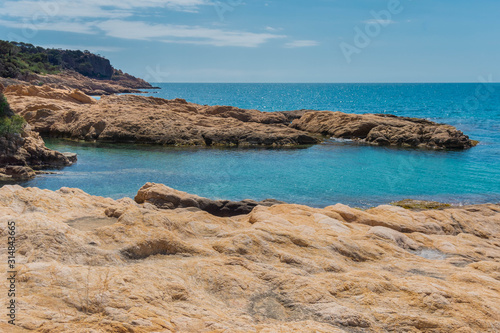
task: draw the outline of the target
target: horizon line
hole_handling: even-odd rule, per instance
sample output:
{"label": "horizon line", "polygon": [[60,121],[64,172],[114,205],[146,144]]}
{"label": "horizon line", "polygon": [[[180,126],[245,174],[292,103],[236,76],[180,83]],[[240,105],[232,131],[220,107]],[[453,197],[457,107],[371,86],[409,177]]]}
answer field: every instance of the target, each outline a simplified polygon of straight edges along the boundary
{"label": "horizon line", "polygon": [[473,82],[466,81],[452,82],[213,82],[191,81],[163,82],[149,82],[147,83],[154,84],[500,84],[500,81],[496,82],[481,82],[477,81]]}

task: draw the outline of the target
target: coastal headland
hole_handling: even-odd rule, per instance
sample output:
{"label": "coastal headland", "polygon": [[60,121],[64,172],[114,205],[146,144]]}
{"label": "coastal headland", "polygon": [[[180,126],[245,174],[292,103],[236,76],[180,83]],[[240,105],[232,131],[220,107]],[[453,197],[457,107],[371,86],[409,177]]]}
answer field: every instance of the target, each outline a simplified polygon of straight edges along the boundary
{"label": "coastal headland", "polygon": [[153,89],[154,87],[147,82],[113,67],[108,59],[88,51],[55,49],[42,47],[20,42],[11,42],[0,40],[0,84],[6,86],[15,84],[28,85],[36,85],[51,84],[58,87],[67,87],[80,90],[88,94],[101,95],[119,93],[140,93],[140,89]]}

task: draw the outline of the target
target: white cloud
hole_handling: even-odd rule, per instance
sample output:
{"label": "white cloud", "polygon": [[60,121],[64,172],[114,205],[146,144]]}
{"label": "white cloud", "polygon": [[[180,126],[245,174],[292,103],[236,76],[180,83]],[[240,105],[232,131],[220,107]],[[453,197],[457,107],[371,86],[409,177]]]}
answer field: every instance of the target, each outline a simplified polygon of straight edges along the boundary
{"label": "white cloud", "polygon": [[362,23],[369,24],[379,24],[385,26],[396,23],[395,21],[389,20],[375,19],[372,19],[365,21]]}
{"label": "white cloud", "polygon": [[23,29],[23,33],[24,33],[28,36],[33,33],[40,30],[55,31],[69,32],[85,34],[95,34],[96,32],[92,27],[93,23],[73,22],[43,22],[43,21],[36,23],[28,21],[23,22],[2,20],[0,18],[0,25],[5,27],[19,29]]}
{"label": "white cloud", "polygon": [[270,32],[276,32],[284,30],[281,28],[276,28],[268,26],[264,29]]}
{"label": "white cloud", "polygon": [[68,19],[71,18],[120,18],[132,16],[137,9],[144,8],[164,8],[177,11],[185,11],[196,12],[200,6],[212,4],[207,0],[104,0],[86,0],[82,1],[64,0],[48,0],[44,1],[26,0],[12,1],[14,0],[5,0],[0,7],[0,17],[25,18],[31,20],[37,20],[43,17],[62,18]]}
{"label": "white cloud", "polygon": [[177,25],[171,24],[155,24],[142,21],[133,21],[132,17],[140,15],[140,9],[163,8],[169,10],[194,12],[203,5],[213,5],[213,0],[86,0],[78,2],[73,0],[47,0],[43,1],[29,0],[7,0],[0,4],[0,26],[18,29],[23,29],[23,36],[29,39],[27,36],[42,30],[89,34],[104,34],[109,37],[126,39],[149,40],[160,42],[221,46],[257,47],[271,40],[286,37],[275,33],[278,29],[270,28],[264,33],[257,33],[233,30],[225,30],[221,28],[207,28],[200,26]]}
{"label": "white cloud", "polygon": [[156,40],[168,43],[176,43],[206,45],[223,46],[256,47],[270,40],[280,38],[284,38],[284,36],[266,33],[255,33],[239,31],[229,31],[220,29],[206,28],[198,26],[151,24],[144,22],[133,22],[121,20],[110,20],[96,24],[96,26],[105,32],[107,36],[126,39],[151,40]]}
{"label": "white cloud", "polygon": [[320,45],[318,41],[310,40],[296,40],[285,44],[285,47],[289,48],[293,48],[312,47]]}

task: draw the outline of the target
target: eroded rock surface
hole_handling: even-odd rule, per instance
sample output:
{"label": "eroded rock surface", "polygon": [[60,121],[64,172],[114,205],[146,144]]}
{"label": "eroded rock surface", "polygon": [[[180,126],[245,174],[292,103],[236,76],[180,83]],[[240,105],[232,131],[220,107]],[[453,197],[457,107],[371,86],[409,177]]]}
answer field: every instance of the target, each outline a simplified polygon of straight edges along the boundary
{"label": "eroded rock surface", "polygon": [[4,89],[4,93],[18,96],[31,97],[37,97],[42,99],[53,100],[57,100],[70,102],[78,104],[92,104],[97,103],[95,99],[85,94],[79,90],[75,89],[69,89],[65,88],[59,89],[52,86],[44,85],[46,86],[35,86],[13,85],[15,86],[10,86]]}
{"label": "eroded rock surface", "polygon": [[[340,205],[319,209],[296,205],[257,206],[250,214],[233,217],[217,217],[206,212],[182,209],[162,210],[148,203],[138,204],[131,199],[114,200],[91,196],[79,190],[64,188],[56,192],[16,186],[4,186],[0,191],[0,230],[2,251],[6,252],[7,221],[15,221],[17,230],[17,294],[19,332],[315,332],[499,332],[500,325],[500,206],[493,204],[417,212],[391,206],[383,206],[363,211]],[[0,331],[11,332],[5,317],[1,316]],[[6,293],[0,293],[1,304],[6,304]],[[6,281],[6,271],[1,270],[0,279]]]}
{"label": "eroded rock surface", "polygon": [[339,112],[318,111],[316,112],[307,112],[299,119],[293,120],[292,127],[312,133],[319,133],[323,135],[338,138],[352,139],[376,145],[390,145],[408,147],[419,147],[435,149],[467,149],[477,144],[472,141],[464,133],[449,125],[440,124],[422,119],[402,117],[397,117],[392,115],[356,114],[347,114]]}

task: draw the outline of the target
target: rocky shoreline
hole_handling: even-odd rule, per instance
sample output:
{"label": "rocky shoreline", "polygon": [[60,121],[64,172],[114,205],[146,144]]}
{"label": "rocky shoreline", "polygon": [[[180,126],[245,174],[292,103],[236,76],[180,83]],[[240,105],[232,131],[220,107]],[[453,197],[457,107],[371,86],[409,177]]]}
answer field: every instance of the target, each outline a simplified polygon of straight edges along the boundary
{"label": "rocky shoreline", "polygon": [[16,85],[7,87],[5,93],[13,109],[24,117],[36,131],[46,136],[89,141],[125,143],[142,143],[184,146],[271,146],[278,147],[317,144],[329,138],[346,138],[368,144],[431,149],[469,149],[477,143],[454,127],[425,120],[385,115],[356,115],[325,111],[298,111],[269,113],[256,110],[247,110],[229,106],[211,106],[189,103],[181,99],[168,100],[157,98],[132,95],[120,96],[103,96],[98,102],[76,90],[45,85],[41,87]]}
{"label": "rocky shoreline", "polygon": [[298,119],[294,120],[291,127],[312,133],[319,133],[325,136],[336,138],[351,139],[365,143],[384,146],[414,147],[432,149],[468,149],[478,144],[453,126],[437,123],[423,119],[403,117],[383,114],[365,114],[361,115],[338,112],[319,111],[317,112],[308,112]]}
{"label": "rocky shoreline", "polygon": [[[37,173],[34,169],[53,168],[57,168],[71,165],[76,162],[77,158],[76,154],[68,153],[61,153],[47,148],[41,136],[36,132],[32,131],[30,125],[21,125],[19,132],[11,133],[3,133],[0,137],[0,180],[5,181],[15,180],[15,181],[31,179],[35,177]],[[2,111],[1,120],[9,119],[15,115],[8,105],[4,105]],[[0,82],[0,96],[3,100],[4,87]],[[79,96],[78,94],[73,96]]]}
{"label": "rocky shoreline", "polygon": [[67,153],[61,153],[47,148],[43,140],[38,133],[26,129],[20,134],[12,134],[0,137],[0,180],[24,180],[36,177],[36,170],[47,168],[60,168],[71,165],[77,161],[77,154]]}
{"label": "rocky shoreline", "polygon": [[[171,195],[175,191],[158,184],[148,184],[139,191],[136,201],[129,198],[117,200],[91,196],[78,189],[63,188],[57,191],[7,186],[0,188],[1,239],[7,238],[7,221],[15,222],[18,233],[16,241],[18,332],[64,332],[84,329],[102,332],[309,332],[497,332],[500,328],[500,206],[493,204],[415,211],[392,206],[381,206],[363,211],[339,204],[321,209],[289,204],[257,205],[248,214],[219,217],[188,204],[181,207],[154,203],[176,202]],[[181,194],[185,203],[199,202],[190,194]],[[0,331],[11,331],[4,317],[0,322]],[[144,196],[151,188],[156,188],[153,202]],[[0,278],[6,279],[6,271],[1,271]]]}

